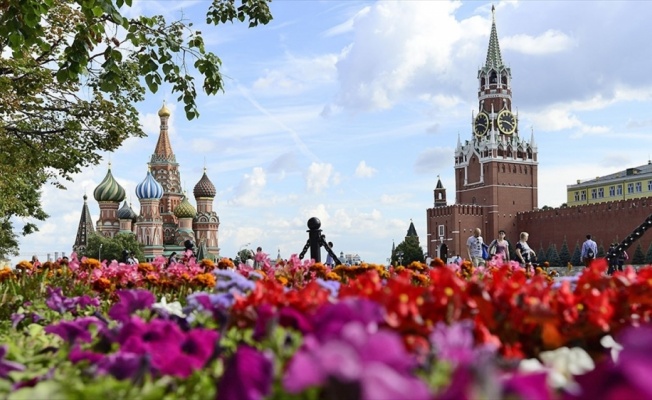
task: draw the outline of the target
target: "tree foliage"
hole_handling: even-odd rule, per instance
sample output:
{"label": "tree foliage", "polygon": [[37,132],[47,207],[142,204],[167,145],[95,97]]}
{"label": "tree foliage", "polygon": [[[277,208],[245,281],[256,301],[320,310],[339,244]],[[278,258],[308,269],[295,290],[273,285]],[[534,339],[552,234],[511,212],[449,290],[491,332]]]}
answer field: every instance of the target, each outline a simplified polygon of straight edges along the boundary
{"label": "tree foliage", "polygon": [[637,245],[637,246],[631,259],[631,264],[634,265],[644,265],[645,263],[645,256],[642,249],[642,247],[640,241]]}
{"label": "tree foliage", "polygon": [[[396,265],[402,264],[403,265],[408,265],[414,261],[425,262],[424,253],[418,241],[414,239],[410,238],[402,242],[397,245],[393,254],[392,255],[392,263]],[[399,263],[399,258],[402,260]],[[402,257],[399,255],[402,254]]]}
{"label": "tree foliage", "polygon": [[582,262],[581,257],[581,250],[579,242],[576,242],[576,245],[571,258],[571,264],[576,266],[581,265]]}
{"label": "tree foliage", "polygon": [[107,237],[97,234],[93,234],[88,237],[88,243],[84,251],[78,255],[81,259],[82,255],[91,258],[111,261],[116,260],[123,262],[123,251],[126,250],[135,254],[139,261],[145,261],[142,245],[137,240],[136,235],[129,233],[118,233],[112,238]]}
{"label": "tree foliage", "polygon": [[559,257],[560,265],[562,266],[566,266],[571,260],[571,256],[566,239],[564,239],[561,248],[559,252]]}
{"label": "tree foliage", "polygon": [[[0,211],[5,222],[0,227],[4,230],[13,229],[14,216],[42,221],[48,217],[40,205],[40,189],[48,182],[60,186],[83,168],[99,163],[101,152],[115,151],[128,137],[144,137],[139,121],[136,104],[144,99],[147,91],[155,93],[165,84],[182,104],[188,119],[198,118],[196,76],[202,78],[201,89],[209,95],[218,93],[223,87],[219,57],[206,50],[201,33],[184,21],[166,22],[162,16],[124,17],[122,6],[131,6],[132,0],[7,0],[0,3]],[[268,23],[272,19],[267,0],[216,0],[207,8],[206,21],[213,24],[247,20],[250,27]],[[9,231],[0,235],[0,255],[16,254],[17,246]],[[23,227],[23,234],[31,233],[37,226],[30,222]]]}
{"label": "tree foliage", "polygon": [[550,266],[558,267],[562,265],[561,262],[559,255],[556,248],[556,245],[551,243],[546,253],[547,262],[548,261]]}

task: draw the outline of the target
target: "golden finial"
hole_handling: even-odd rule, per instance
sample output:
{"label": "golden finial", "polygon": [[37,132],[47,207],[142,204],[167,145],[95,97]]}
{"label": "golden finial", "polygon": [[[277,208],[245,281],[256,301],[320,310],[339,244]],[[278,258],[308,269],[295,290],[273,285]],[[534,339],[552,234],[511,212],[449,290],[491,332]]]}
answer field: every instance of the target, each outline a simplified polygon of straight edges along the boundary
{"label": "golden finial", "polygon": [[162,108],[158,111],[159,118],[160,117],[169,117],[171,114],[170,110],[167,107],[165,102],[164,100]]}

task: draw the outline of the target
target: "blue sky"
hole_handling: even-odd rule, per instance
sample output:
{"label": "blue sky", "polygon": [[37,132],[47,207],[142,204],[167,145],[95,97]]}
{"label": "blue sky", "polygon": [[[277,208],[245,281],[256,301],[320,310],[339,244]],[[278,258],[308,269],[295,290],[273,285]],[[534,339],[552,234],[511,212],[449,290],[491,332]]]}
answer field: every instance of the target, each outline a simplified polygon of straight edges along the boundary
{"label": "blue sky", "polygon": [[[491,2],[405,1],[275,1],[270,4],[274,19],[269,25],[248,29],[245,24],[205,26],[206,1],[135,1],[130,14],[164,14],[168,20],[184,17],[202,31],[209,48],[221,58],[226,91],[216,96],[199,96],[200,119],[187,122],[169,90],[165,87],[138,106],[147,138],[130,139],[99,166],[82,171],[65,192],[48,186],[43,191],[43,207],[52,217],[39,224],[41,231],[22,239],[20,259],[72,250],[82,206],[82,196],[87,192],[94,221],[100,213],[91,193],[104,176],[110,159],[114,176],[124,186],[135,210],[139,209],[134,187],[143,179],[158,136],[158,110],[165,100],[172,111],[170,136],[184,186],[191,193],[205,166],[218,192],[214,206],[220,218],[219,240],[222,256],[233,257],[242,246],[261,247],[275,257],[279,248],[283,257],[300,252],[307,238],[306,222],[312,215],[321,219],[324,232],[337,253],[358,253],[365,261],[383,263],[389,257],[393,239],[398,245],[413,220],[424,248],[426,241],[426,209],[433,206],[433,191],[439,174],[448,192],[449,205],[454,199],[453,153],[459,134],[463,140],[471,137],[471,112],[477,110],[477,71],[485,60],[491,24]],[[539,206],[558,206],[565,202],[566,185],[644,163],[651,157],[652,127],[652,58],[646,38],[652,37],[651,2],[529,2],[495,2],[497,27],[503,59],[512,69],[513,105],[518,109],[520,133],[528,139],[533,128],[539,154]]]}

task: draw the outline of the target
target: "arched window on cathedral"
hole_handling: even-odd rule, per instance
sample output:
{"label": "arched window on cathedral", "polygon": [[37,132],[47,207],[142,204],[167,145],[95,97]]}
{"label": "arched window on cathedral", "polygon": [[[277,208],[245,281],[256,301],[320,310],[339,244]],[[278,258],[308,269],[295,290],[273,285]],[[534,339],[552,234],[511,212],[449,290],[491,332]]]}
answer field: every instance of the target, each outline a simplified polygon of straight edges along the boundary
{"label": "arched window on cathedral", "polygon": [[497,75],[496,71],[492,71],[490,75],[490,84],[496,84],[497,82]]}
{"label": "arched window on cathedral", "polygon": [[442,200],[442,195],[443,194],[439,193],[437,195],[438,200]]}

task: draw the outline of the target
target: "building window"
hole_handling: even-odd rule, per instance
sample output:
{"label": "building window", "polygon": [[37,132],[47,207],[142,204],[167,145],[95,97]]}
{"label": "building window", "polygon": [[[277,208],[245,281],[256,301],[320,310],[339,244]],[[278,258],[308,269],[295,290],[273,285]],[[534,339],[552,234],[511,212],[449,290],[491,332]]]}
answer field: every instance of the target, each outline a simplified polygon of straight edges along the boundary
{"label": "building window", "polygon": [[635,185],[635,189],[636,193],[638,193],[642,192],[642,183],[640,182],[636,182]]}
{"label": "building window", "polygon": [[581,191],[580,194],[580,200],[584,201],[585,199],[586,201],[586,191]]}
{"label": "building window", "polygon": [[627,193],[630,194],[634,193],[634,187],[633,183],[628,183],[627,186]]}
{"label": "building window", "polygon": [[604,198],[604,188],[600,188],[598,189],[598,193],[597,197],[600,198]]}
{"label": "building window", "polygon": [[439,225],[438,228],[438,236],[440,237],[444,237],[445,235],[445,226],[443,225]]}
{"label": "building window", "polygon": [[596,199],[597,197],[597,189],[591,189],[591,199]]}
{"label": "building window", "polygon": [[574,201],[579,201],[580,199],[580,194],[579,192],[575,192],[574,195]]}
{"label": "building window", "polygon": [[622,196],[623,192],[622,185],[617,185],[616,188],[616,195],[620,196],[621,194]]}

